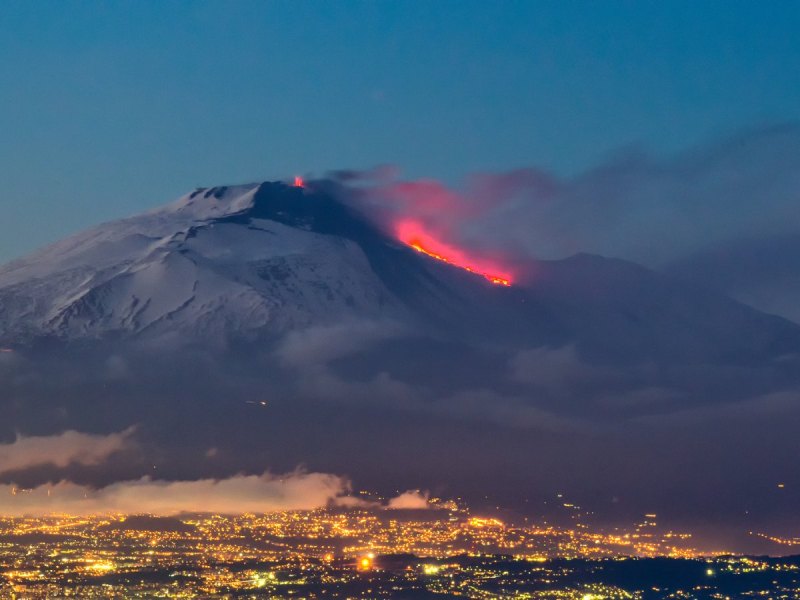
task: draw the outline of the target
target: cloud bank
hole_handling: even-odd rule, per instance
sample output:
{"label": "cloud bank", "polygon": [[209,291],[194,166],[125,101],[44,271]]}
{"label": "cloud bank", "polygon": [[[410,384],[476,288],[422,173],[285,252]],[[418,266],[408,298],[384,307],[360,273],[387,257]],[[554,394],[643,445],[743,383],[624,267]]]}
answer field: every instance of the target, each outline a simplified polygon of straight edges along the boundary
{"label": "cloud bank", "polygon": [[14,442],[0,445],[0,474],[46,465],[50,465],[61,468],[74,464],[89,466],[101,464],[114,454],[131,448],[133,442],[132,437],[135,431],[134,426],[123,431],[106,435],[95,435],[69,430],[57,435],[47,436],[18,436]]}
{"label": "cloud bank", "polygon": [[[427,508],[427,495],[417,491],[408,491],[388,500],[385,505],[366,501],[351,495],[350,479],[339,475],[298,469],[282,475],[265,472],[260,475],[237,474],[229,477],[186,480],[156,479],[146,476],[131,480],[122,480],[100,487],[79,484],[67,479],[26,488],[13,484],[0,485],[0,514],[8,516],[42,515],[61,513],[76,515],[103,514],[148,514],[166,516],[187,512],[205,512],[223,514],[261,513],[291,510],[307,510],[333,505],[373,508]],[[113,470],[117,453],[138,449],[133,438],[137,428],[131,427],[123,431],[106,435],[87,434],[71,430],[52,436],[19,436],[15,442],[0,446],[0,473],[16,473],[45,465],[61,470],[74,465],[91,466],[102,465]]]}
{"label": "cloud bank", "polygon": [[0,486],[0,512],[8,516],[39,515],[61,513],[76,515],[101,514],[148,514],[166,516],[186,512],[205,512],[222,514],[261,513],[276,511],[313,509],[325,506],[348,493],[349,485],[346,479],[332,474],[295,472],[285,475],[241,475],[219,480],[174,481],[156,480],[146,477],[137,480],[120,482],[98,489],[94,489],[66,481],[62,481],[52,485],[42,485],[30,490],[21,490],[11,485]]}
{"label": "cloud bank", "polygon": [[130,481],[122,481],[97,489],[64,480],[53,484],[41,485],[31,489],[22,489],[14,485],[0,485],[0,511],[5,516],[31,516],[55,514],[86,515],[113,514],[146,514],[160,516],[170,516],[182,513],[206,513],[223,514],[264,513],[297,510],[310,510],[334,505],[381,509],[428,509],[428,494],[417,491],[408,491],[388,500],[385,505],[364,501],[350,495],[351,487],[349,480],[335,474],[298,471],[278,476],[267,472],[260,475],[239,475],[221,479],[205,479],[190,481],[156,480],[146,477]]}
{"label": "cloud bank", "polygon": [[284,366],[300,368],[306,366],[328,362],[332,360],[365,351],[369,346],[382,340],[399,337],[406,333],[406,328],[399,323],[387,321],[358,320],[289,331],[281,342],[276,351],[276,355]]}

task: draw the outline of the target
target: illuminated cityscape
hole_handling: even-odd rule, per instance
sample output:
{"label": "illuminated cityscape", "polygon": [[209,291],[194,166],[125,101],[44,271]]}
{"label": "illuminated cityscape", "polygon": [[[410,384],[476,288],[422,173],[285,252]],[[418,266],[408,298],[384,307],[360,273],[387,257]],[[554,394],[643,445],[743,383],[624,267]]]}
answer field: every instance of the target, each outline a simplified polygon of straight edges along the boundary
{"label": "illuminated cityscape", "polygon": [[800,600],[800,1],[613,1],[135,0],[0,0],[0,176],[0,600],[116,599],[443,600]]}
{"label": "illuminated cityscape", "polygon": [[457,502],[432,499],[428,510],[384,510],[369,508],[334,508],[253,515],[109,516],[86,517],[60,516],[3,519],[0,523],[0,594],[5,598],[228,598],[239,597],[270,598],[567,598],[584,600],[650,598],[800,598],[800,558],[755,558],[725,554],[705,556],[692,548],[690,533],[656,532],[654,515],[647,515],[629,531],[593,532],[586,526],[565,527],[509,524],[493,517],[475,516]]}

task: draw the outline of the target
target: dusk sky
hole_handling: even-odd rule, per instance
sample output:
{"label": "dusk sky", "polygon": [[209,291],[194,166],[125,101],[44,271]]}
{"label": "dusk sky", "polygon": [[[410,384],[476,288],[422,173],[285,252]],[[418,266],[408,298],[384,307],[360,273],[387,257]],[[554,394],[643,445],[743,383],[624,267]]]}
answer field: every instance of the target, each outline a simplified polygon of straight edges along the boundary
{"label": "dusk sky", "polygon": [[454,185],[469,173],[535,166],[566,177],[588,170],[621,148],[638,144],[658,155],[668,155],[741,129],[800,119],[800,6],[795,2],[417,2],[235,2],[165,2],[8,2],[0,6],[3,34],[0,40],[0,154],[4,158],[0,260],[7,260],[87,226],[155,206],[198,186],[254,181],[391,163],[407,177],[432,177]]}

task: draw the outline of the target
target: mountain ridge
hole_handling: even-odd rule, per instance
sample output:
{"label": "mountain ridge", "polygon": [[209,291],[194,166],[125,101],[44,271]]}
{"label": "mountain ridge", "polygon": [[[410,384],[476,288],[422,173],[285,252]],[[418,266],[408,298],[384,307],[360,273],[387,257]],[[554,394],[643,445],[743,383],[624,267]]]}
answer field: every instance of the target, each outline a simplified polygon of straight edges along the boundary
{"label": "mountain ridge", "polygon": [[577,346],[585,355],[625,362],[641,360],[732,362],[768,359],[800,350],[800,326],[766,315],[713,292],[702,292],[632,262],[583,254],[556,261],[541,261],[533,264],[533,277],[507,288],[423,255],[388,235],[355,208],[339,200],[334,184],[321,180],[303,188],[276,182],[197,189],[164,207],[132,217],[100,225],[0,267],[0,343],[20,346],[40,336],[66,340],[152,339],[180,344],[188,341],[224,347],[232,341],[273,341],[290,331],[345,321],[390,321],[443,338],[511,348]]}

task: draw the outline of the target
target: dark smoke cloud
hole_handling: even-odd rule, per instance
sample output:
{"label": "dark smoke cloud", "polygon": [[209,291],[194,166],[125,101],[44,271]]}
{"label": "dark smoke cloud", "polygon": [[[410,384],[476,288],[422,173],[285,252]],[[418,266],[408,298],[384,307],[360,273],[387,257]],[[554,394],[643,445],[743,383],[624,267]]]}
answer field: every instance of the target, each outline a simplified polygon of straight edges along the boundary
{"label": "dark smoke cloud", "polygon": [[[458,191],[433,180],[406,181],[378,180],[365,186],[369,173],[360,179],[356,193],[362,206],[381,223],[392,223],[402,216],[418,219],[433,233],[455,243],[505,256],[507,260],[560,259],[582,252],[626,259],[655,268],[670,267],[673,263],[684,261],[672,273],[716,284],[720,290],[754,306],[796,318],[800,288],[789,281],[797,278],[797,260],[776,274],[772,263],[787,264],[786,243],[769,245],[771,239],[800,234],[800,125],[785,125],[749,131],[666,158],[655,157],[643,151],[629,151],[568,180],[533,168],[500,173],[473,175]],[[749,252],[750,260],[740,258],[758,240],[762,253]],[[695,261],[705,258],[705,268],[698,272]],[[703,253],[715,252],[711,265]],[[792,244],[792,257],[800,246]]]}

